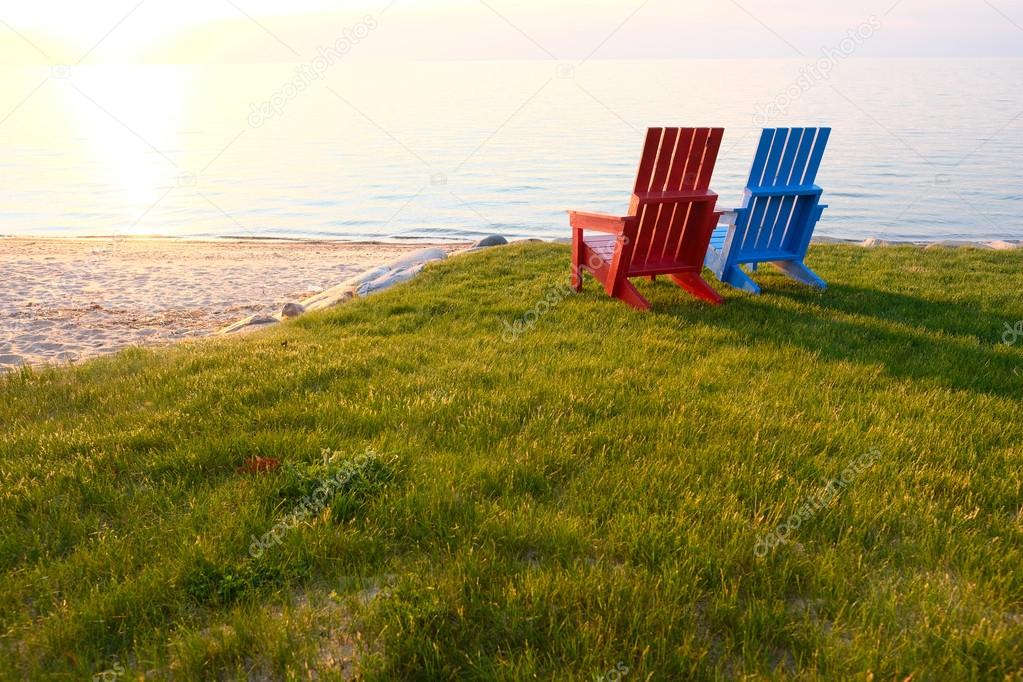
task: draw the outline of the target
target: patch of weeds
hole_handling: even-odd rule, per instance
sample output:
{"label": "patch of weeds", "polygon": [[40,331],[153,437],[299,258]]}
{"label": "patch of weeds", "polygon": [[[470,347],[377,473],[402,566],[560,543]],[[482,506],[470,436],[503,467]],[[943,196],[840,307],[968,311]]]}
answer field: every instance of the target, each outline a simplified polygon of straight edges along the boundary
{"label": "patch of weeds", "polygon": [[219,565],[205,558],[199,558],[185,576],[183,582],[185,590],[191,599],[198,604],[225,605],[231,604],[245,596],[254,594],[268,587],[280,587],[284,582],[285,576],[280,568],[256,561],[248,560],[232,565]]}
{"label": "patch of weeds", "polygon": [[260,538],[254,538],[248,557],[234,564],[218,564],[200,557],[182,579],[184,588],[193,601],[200,604],[228,605],[248,595],[257,593],[267,587],[279,587],[287,577],[280,567],[266,563],[264,552],[281,542],[288,531],[327,511],[332,522],[342,523],[355,517],[376,494],[396,477],[393,460],[385,460],[371,450],[355,459],[345,458],[340,452],[324,449],[320,460],[310,463],[289,463],[281,469],[284,478],[279,495],[292,502],[290,511],[282,517]]}
{"label": "patch of weeds", "polygon": [[284,480],[280,492],[281,497],[295,501],[295,507],[287,516],[307,518],[328,509],[331,519],[337,523],[351,520],[381,489],[395,480],[396,476],[393,459],[386,460],[371,450],[353,459],[346,458],[342,452],[324,449],[320,461],[310,462],[289,463],[283,468]]}

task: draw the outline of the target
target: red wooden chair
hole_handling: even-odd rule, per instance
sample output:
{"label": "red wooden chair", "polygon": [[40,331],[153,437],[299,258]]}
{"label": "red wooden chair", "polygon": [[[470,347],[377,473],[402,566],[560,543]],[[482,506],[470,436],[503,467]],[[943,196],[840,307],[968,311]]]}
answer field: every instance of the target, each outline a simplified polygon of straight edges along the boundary
{"label": "red wooden chair", "polygon": [[[583,271],[588,271],[603,284],[608,294],[644,311],[651,306],[630,281],[630,277],[668,275],[678,285],[697,297],[713,304],[720,304],[724,299],[700,276],[711,236],[721,215],[716,206],[717,194],[708,189],[723,135],[721,128],[649,128],[628,215],[624,217],[569,211],[573,234],[572,265],[572,286],[581,292]],[[601,234],[583,236],[587,229]]]}

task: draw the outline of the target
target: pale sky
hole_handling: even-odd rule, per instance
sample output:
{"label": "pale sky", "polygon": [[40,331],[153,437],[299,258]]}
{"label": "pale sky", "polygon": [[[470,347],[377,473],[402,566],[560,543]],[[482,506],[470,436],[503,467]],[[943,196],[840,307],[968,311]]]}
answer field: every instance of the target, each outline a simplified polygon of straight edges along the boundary
{"label": "pale sky", "polygon": [[839,49],[851,29],[870,36],[856,41],[852,57],[1023,57],[1023,0],[559,0],[349,0],[343,3],[311,0],[1,0],[0,5],[0,64],[146,62],[228,63],[237,62],[303,62],[357,29],[362,33],[345,56],[351,60],[448,59],[555,59],[559,60],[653,58],[815,58],[826,49]]}

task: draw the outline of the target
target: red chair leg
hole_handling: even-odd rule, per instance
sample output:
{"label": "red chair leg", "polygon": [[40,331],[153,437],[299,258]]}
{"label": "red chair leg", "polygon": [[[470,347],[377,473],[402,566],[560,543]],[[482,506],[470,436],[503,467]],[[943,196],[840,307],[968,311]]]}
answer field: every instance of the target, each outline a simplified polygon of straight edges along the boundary
{"label": "red chair leg", "polygon": [[613,291],[612,296],[639,310],[649,310],[650,304],[639,292],[631,282],[624,278],[617,283]]}
{"label": "red chair leg", "polygon": [[572,264],[571,285],[576,292],[581,292],[583,287],[583,274],[582,270],[583,256],[583,231],[580,229],[573,229],[572,256]]}
{"label": "red chair leg", "polygon": [[671,275],[672,280],[681,287],[696,297],[700,299],[715,305],[719,305],[723,303],[724,299],[705,281],[696,273],[683,273],[681,274]]}

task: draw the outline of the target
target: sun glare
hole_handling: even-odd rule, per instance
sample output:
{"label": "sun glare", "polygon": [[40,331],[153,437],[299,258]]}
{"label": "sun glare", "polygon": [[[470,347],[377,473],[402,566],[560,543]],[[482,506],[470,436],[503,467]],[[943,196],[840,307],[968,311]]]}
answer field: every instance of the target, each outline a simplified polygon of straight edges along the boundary
{"label": "sun glare", "polygon": [[146,69],[159,68],[131,65],[106,65],[101,67],[75,67],[74,81],[60,85],[58,92],[74,131],[74,139],[84,146],[80,152],[98,191],[118,191],[124,215],[120,224],[133,234],[146,233],[145,224],[134,224],[180,178],[171,154],[179,144],[184,112],[187,106],[189,85],[187,75],[171,67],[165,67],[157,80]]}

